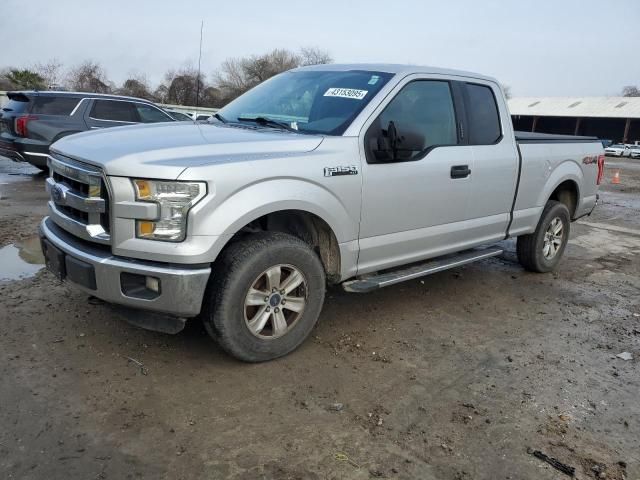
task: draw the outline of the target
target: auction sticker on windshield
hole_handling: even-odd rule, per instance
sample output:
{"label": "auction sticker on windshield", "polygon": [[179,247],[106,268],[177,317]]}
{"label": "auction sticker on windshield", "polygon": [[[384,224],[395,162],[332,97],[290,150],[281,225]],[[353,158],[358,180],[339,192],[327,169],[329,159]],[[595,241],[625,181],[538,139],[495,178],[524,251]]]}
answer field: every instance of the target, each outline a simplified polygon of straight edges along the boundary
{"label": "auction sticker on windshield", "polygon": [[367,90],[363,90],[346,88],[329,88],[324,95],[326,97],[333,97],[350,98],[354,99],[361,100],[365,97],[368,92]]}

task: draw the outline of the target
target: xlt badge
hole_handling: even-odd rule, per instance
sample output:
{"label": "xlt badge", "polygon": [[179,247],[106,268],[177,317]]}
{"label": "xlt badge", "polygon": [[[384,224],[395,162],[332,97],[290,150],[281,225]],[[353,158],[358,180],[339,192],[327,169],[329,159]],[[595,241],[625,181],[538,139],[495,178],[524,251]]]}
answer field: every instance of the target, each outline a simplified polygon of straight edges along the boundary
{"label": "xlt badge", "polygon": [[333,167],[324,167],[324,176],[327,177],[349,175],[358,175],[358,170],[356,166],[337,166]]}

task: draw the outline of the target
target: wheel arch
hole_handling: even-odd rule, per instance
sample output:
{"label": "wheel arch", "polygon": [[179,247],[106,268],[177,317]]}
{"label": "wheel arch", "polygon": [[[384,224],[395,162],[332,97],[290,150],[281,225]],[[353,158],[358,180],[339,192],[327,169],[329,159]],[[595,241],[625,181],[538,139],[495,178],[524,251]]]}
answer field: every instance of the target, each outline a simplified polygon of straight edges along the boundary
{"label": "wheel arch", "polygon": [[573,219],[577,210],[579,195],[579,188],[577,182],[571,179],[567,179],[560,183],[552,192],[548,200],[556,200],[566,205],[569,211],[571,220]]}
{"label": "wheel arch", "polygon": [[581,168],[574,161],[566,161],[555,168],[547,180],[538,200],[538,205],[543,206],[550,200],[555,200],[565,204],[569,210],[571,219],[574,219],[580,203],[580,186],[584,179]]}
{"label": "wheel arch", "polygon": [[229,243],[249,233],[259,231],[278,231],[292,234],[308,243],[320,256],[328,278],[330,282],[336,282],[356,269],[357,250],[352,245],[357,243],[358,221],[353,219],[347,208],[337,196],[323,186],[310,182],[292,178],[280,178],[249,185],[228,196],[218,204],[205,207],[198,213],[197,230],[194,234],[215,235],[219,237],[212,252],[212,262]]}
{"label": "wheel arch", "polygon": [[307,210],[293,209],[284,210],[277,210],[258,216],[245,224],[227,239],[227,246],[235,241],[253,233],[265,231],[286,233],[294,236],[304,241],[317,253],[323,265],[329,283],[337,283],[341,277],[341,255],[339,243],[335,233],[331,226],[320,216]]}

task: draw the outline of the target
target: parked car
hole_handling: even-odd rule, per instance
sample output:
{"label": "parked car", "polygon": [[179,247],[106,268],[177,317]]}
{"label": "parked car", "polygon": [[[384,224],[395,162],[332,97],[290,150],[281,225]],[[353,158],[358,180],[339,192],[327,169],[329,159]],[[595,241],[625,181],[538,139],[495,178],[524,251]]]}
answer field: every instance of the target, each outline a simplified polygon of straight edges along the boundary
{"label": "parked car", "polygon": [[603,148],[605,148],[605,149],[614,143],[613,140],[605,139],[603,139],[599,140],[601,141]]}
{"label": "parked car", "polygon": [[95,129],[141,123],[170,122],[175,121],[172,117],[151,102],[137,98],[76,92],[30,91],[8,92],[8,101],[0,110],[0,154],[19,161],[26,161],[41,169],[46,169],[50,145],[59,139],[75,133]]}
{"label": "parked car", "polygon": [[229,353],[244,361],[266,361],[286,354],[298,347],[313,330],[325,299],[325,284],[342,284],[347,292],[366,292],[501,254],[503,250],[497,242],[517,236],[517,257],[526,270],[546,273],[557,267],[568,242],[571,222],[593,211],[604,168],[603,147],[597,138],[513,132],[506,99],[498,81],[481,75],[428,67],[385,65],[323,65],[292,70],[269,79],[221,109],[209,123],[135,127],[63,138],[50,148],[49,214],[39,226],[48,267],[60,278],[105,301],[157,312],[149,321],[142,313],[131,317],[136,324],[173,333],[182,330],[186,318],[199,316],[214,339]]}
{"label": "parked car", "polygon": [[640,145],[630,145],[629,148],[629,154],[630,158],[640,158]]}
{"label": "parked car", "polygon": [[627,155],[629,150],[628,146],[627,146],[623,144],[614,144],[607,147],[606,147],[604,151],[606,156],[614,156],[621,157]]}
{"label": "parked car", "polygon": [[193,116],[194,120],[197,121],[207,121],[210,117],[211,119],[211,114],[207,113],[194,113]]}
{"label": "parked car", "polygon": [[176,111],[175,110],[165,109],[165,113],[166,112],[177,121],[193,121],[192,117],[189,115],[185,113]]}

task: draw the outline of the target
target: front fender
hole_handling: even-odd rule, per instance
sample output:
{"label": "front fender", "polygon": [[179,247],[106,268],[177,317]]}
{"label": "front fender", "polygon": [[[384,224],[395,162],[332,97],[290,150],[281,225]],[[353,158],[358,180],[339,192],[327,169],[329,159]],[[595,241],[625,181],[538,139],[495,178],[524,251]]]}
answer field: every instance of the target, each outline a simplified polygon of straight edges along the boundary
{"label": "front fender", "polygon": [[198,215],[197,224],[192,233],[196,235],[231,236],[253,220],[270,213],[286,210],[299,210],[311,213],[323,219],[332,229],[339,243],[356,240],[358,221],[350,216],[346,205],[334,194],[325,187],[309,181],[293,178],[271,179],[248,185],[222,201],[213,208],[207,208]]}

